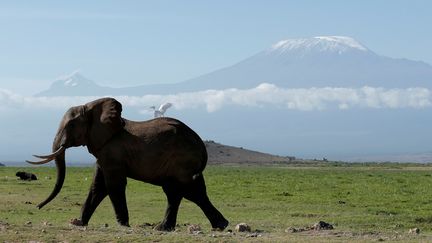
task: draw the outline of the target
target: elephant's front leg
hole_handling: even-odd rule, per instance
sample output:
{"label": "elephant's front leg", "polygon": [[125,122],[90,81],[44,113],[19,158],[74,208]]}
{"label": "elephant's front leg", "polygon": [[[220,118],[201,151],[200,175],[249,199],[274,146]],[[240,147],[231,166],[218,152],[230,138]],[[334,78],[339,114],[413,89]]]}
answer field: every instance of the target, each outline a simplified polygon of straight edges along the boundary
{"label": "elephant's front leg", "polygon": [[106,189],[104,176],[102,170],[96,165],[96,169],[91,187],[89,193],[85,202],[82,207],[81,211],[81,215],[80,219],[72,219],[71,223],[78,226],[83,226],[87,225],[92,215],[97,207],[100,203],[107,195],[107,191]]}
{"label": "elephant's front leg", "polygon": [[127,180],[125,173],[122,173],[121,170],[111,170],[107,171],[104,171],[105,177],[105,183],[109,197],[113,205],[117,220],[118,223],[123,226],[129,226],[129,220],[128,211],[125,192],[126,188]]}

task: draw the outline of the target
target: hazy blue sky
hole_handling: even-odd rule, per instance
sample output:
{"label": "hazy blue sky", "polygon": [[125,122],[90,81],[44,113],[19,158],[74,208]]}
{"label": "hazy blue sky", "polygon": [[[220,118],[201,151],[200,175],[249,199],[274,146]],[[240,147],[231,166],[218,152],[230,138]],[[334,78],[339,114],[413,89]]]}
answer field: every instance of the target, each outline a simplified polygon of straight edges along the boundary
{"label": "hazy blue sky", "polygon": [[55,78],[78,69],[89,78],[105,85],[116,86],[129,86],[149,83],[178,82],[200,75],[234,63],[266,48],[281,39],[327,35],[343,35],[353,37],[372,50],[382,55],[432,62],[432,33],[430,24],[432,20],[432,1],[400,1],[390,0],[374,1],[279,1],[272,0],[254,1],[226,0],[210,1],[75,1],[0,1],[0,8],[0,87],[23,94],[32,94],[48,87]]}

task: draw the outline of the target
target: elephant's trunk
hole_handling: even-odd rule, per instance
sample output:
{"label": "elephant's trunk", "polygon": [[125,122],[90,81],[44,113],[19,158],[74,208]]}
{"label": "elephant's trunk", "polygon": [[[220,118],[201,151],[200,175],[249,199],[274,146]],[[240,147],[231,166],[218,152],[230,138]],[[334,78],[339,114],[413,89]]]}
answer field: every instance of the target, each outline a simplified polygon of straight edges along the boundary
{"label": "elephant's trunk", "polygon": [[[65,177],[66,166],[65,165],[65,149],[62,149],[60,153],[59,154],[55,156],[55,160],[57,173],[56,183],[50,195],[42,202],[37,206],[40,209],[54,199],[60,191],[63,185]],[[54,139],[53,148],[53,152],[57,151],[62,147],[66,148],[65,147],[63,142],[65,141],[64,136],[61,136],[57,135],[55,141]]]}

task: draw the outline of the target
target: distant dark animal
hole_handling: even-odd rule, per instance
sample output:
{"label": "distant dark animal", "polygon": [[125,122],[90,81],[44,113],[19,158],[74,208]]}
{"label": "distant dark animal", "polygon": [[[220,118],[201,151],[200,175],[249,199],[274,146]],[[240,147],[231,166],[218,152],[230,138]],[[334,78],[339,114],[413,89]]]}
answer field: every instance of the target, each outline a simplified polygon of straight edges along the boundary
{"label": "distant dark animal", "polygon": [[65,150],[70,147],[87,146],[89,152],[97,158],[96,169],[88,196],[81,209],[81,218],[71,220],[72,225],[83,226],[87,225],[93,213],[101,201],[108,195],[111,200],[119,225],[129,226],[129,218],[125,193],[127,177],[161,186],[167,197],[168,203],[165,216],[156,229],[166,231],[173,231],[176,225],[177,214],[181,200],[185,198],[195,203],[202,209],[213,227],[224,230],[229,223],[210,201],[207,195],[203,172],[207,162],[207,153],[205,145],[201,139],[193,130],[183,123],[173,118],[158,118],[141,122],[130,121],[121,117],[122,105],[113,98],[102,98],[86,104],[70,108],[63,117],[53,144],[53,153],[45,156],[35,156],[43,160],[36,162],[29,162],[35,164],[43,164],[55,159],[57,170],[57,179],[54,189],[47,199],[37,206],[41,208],[56,197],[62,187],[65,177]]}
{"label": "distant dark animal", "polygon": [[27,172],[20,171],[16,173],[17,178],[18,177],[22,180],[37,180],[37,178],[35,174]]}

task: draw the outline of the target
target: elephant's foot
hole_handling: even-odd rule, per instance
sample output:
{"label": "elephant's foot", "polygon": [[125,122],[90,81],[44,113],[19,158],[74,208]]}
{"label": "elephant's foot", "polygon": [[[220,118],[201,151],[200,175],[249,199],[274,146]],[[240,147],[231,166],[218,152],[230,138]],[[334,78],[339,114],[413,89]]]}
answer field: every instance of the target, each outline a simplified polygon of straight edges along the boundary
{"label": "elephant's foot", "polygon": [[213,230],[218,231],[222,231],[228,226],[229,222],[228,220],[224,219],[222,219],[222,220],[214,224],[212,224],[212,226]]}
{"label": "elephant's foot", "polygon": [[152,229],[160,231],[164,231],[168,232],[173,231],[175,230],[175,226],[170,226],[164,223],[160,223],[157,225]]}
{"label": "elephant's foot", "polygon": [[119,225],[125,227],[130,227],[129,223],[127,222],[118,222]]}
{"label": "elephant's foot", "polygon": [[77,219],[75,218],[70,220],[70,224],[77,226],[85,226],[88,224],[83,223],[83,222],[81,219]]}

